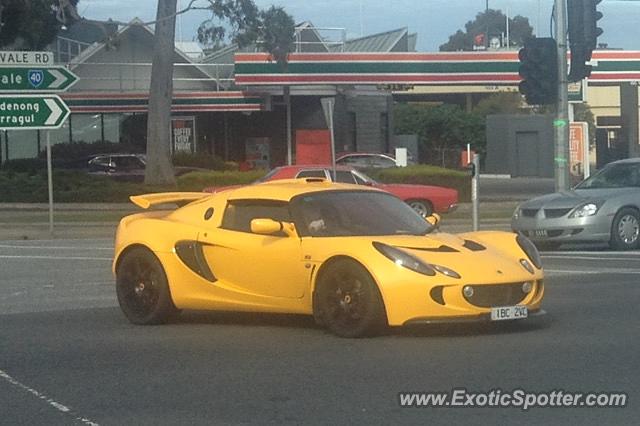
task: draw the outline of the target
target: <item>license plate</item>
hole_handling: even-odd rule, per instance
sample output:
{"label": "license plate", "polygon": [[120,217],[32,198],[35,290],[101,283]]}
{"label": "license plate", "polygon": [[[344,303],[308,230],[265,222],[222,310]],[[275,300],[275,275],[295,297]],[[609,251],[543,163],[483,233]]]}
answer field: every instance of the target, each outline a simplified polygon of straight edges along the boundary
{"label": "license plate", "polygon": [[519,319],[527,318],[528,314],[527,308],[523,306],[509,306],[507,307],[496,307],[491,309],[491,320],[494,321],[506,320]]}
{"label": "license plate", "polygon": [[543,230],[536,230],[532,231],[534,237],[547,237],[547,230],[541,229]]}

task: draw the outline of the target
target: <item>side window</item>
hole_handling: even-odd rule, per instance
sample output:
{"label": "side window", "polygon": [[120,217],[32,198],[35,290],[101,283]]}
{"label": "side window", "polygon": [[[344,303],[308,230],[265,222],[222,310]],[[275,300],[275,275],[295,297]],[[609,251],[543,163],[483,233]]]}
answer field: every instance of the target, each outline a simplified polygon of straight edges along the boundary
{"label": "side window", "polygon": [[349,171],[336,171],[336,178],[337,182],[355,184],[356,182],[351,172]]}
{"label": "side window", "polygon": [[301,170],[296,176],[296,178],[304,178],[313,177],[322,178],[326,178],[326,175],[324,169],[309,169],[305,170]]}
{"label": "side window", "polygon": [[258,218],[267,218],[279,221],[290,222],[291,218],[288,207],[288,203],[268,200],[239,200],[235,201],[230,201],[225,210],[221,226],[223,229],[251,233],[251,220]]}

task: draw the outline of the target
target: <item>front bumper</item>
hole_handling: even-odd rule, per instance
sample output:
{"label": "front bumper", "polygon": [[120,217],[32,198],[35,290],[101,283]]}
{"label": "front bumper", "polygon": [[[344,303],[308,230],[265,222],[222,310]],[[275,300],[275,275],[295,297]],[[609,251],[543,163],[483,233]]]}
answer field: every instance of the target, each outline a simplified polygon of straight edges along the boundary
{"label": "front bumper", "polygon": [[[521,321],[522,319],[517,319],[502,321],[492,321],[490,313],[484,313],[473,316],[463,316],[441,317],[428,317],[411,319],[403,324],[406,326],[410,325],[433,324],[449,324],[472,323],[510,323],[516,321]],[[537,309],[530,309],[528,312],[528,317],[524,319],[537,318],[545,315],[547,312],[539,308]]]}
{"label": "front bumper", "polygon": [[558,218],[520,217],[517,219],[512,219],[511,224],[512,230],[523,234],[535,242],[555,242],[559,243],[568,242],[592,242],[609,241],[610,237],[612,216],[601,214],[581,218],[574,218],[562,217]]}

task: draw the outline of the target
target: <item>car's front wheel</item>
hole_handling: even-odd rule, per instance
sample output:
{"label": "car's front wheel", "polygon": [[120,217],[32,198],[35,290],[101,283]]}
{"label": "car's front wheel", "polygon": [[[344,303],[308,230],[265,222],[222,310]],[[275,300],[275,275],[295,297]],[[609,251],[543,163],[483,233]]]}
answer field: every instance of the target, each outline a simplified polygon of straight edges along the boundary
{"label": "car's front wheel", "polygon": [[118,264],[116,272],[116,290],[118,301],[122,311],[130,322],[143,325],[158,324],[164,323],[171,317],[178,312],[172,301],[165,271],[157,257],[150,251],[139,246],[127,252]]}
{"label": "car's front wheel", "polygon": [[380,292],[375,282],[363,266],[354,261],[345,259],[337,261],[329,265],[321,273],[314,294],[314,316],[318,322],[324,325],[333,333],[342,337],[362,337],[379,333],[387,324],[385,308]]}
{"label": "car's front wheel", "polygon": [[433,208],[431,203],[427,200],[422,200],[414,199],[412,200],[407,200],[406,203],[418,213],[423,217],[429,217],[433,212]]}
{"label": "car's front wheel", "polygon": [[618,211],[612,222],[610,245],[613,248],[619,250],[629,250],[637,248],[638,246],[640,231],[640,215],[638,211],[632,208],[626,207]]}

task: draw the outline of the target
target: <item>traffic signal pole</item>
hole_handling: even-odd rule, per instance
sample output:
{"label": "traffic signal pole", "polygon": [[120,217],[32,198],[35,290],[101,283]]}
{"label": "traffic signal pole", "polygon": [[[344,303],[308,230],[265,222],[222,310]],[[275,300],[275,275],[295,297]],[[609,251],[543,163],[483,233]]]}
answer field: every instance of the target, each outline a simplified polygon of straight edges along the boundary
{"label": "traffic signal pole", "polygon": [[570,156],[569,149],[569,127],[568,81],[567,77],[568,73],[567,58],[568,49],[567,46],[567,32],[566,19],[567,13],[566,0],[555,0],[555,28],[557,44],[558,66],[558,94],[556,108],[556,116],[554,122],[554,134],[555,154],[554,158],[555,184],[555,188],[556,192],[570,190],[569,160]]}

